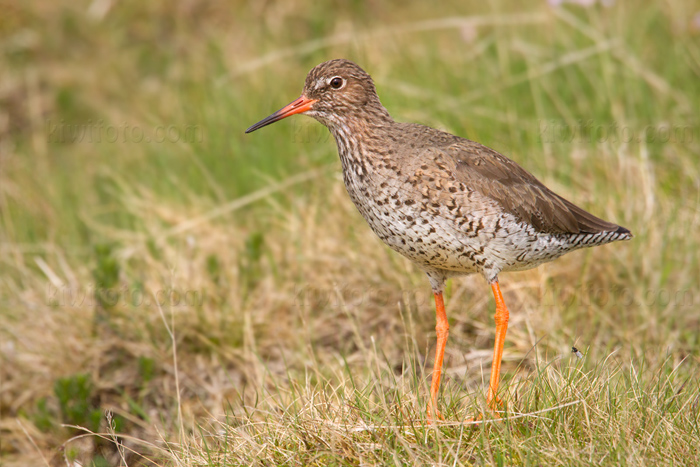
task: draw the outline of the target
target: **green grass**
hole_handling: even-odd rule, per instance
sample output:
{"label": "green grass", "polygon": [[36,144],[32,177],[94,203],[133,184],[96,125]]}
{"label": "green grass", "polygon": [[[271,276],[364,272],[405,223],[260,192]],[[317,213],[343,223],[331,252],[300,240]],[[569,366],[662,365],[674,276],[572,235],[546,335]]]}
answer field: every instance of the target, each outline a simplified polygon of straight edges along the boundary
{"label": "green grass", "polygon": [[512,465],[548,464],[563,465],[589,465],[596,463],[615,465],[664,464],[684,464],[694,461],[698,422],[693,406],[697,404],[697,383],[679,378],[679,368],[667,360],[657,368],[648,368],[644,360],[622,361],[612,357],[594,365],[565,356],[559,356],[509,383],[511,395],[501,418],[487,412],[479,423],[469,420],[484,403],[479,397],[464,392],[462,377],[449,378],[448,387],[443,393],[446,421],[436,427],[426,425],[423,412],[426,401],[412,395],[416,388],[422,388],[423,369],[414,361],[399,375],[381,355],[369,353],[366,362],[370,369],[369,380],[358,383],[355,370],[344,368],[327,377],[316,374],[290,376],[289,381],[283,381],[268,374],[265,379],[268,389],[257,390],[257,399],[245,409],[232,410],[225,420],[208,425],[196,444],[188,446],[184,459],[187,465],[365,465],[369,464]]}
{"label": "green grass", "polygon": [[[100,14],[99,5],[31,1],[3,6],[0,22],[0,343],[0,464],[5,465],[51,465],[75,458],[84,465],[369,465],[373,464],[528,465],[697,465],[700,434],[698,399],[700,271],[700,164],[700,47],[696,5],[688,1],[552,7],[545,2],[458,2],[436,8],[419,2],[240,4],[119,1]],[[477,276],[451,281],[447,302],[450,330],[441,403],[447,423],[428,427],[424,416],[434,341],[434,307],[425,275],[374,238],[344,192],[334,142],[317,122],[298,116],[247,136],[244,129],[298,96],[309,68],[337,56],[355,60],[374,77],[382,102],[397,120],[422,122],[481,142],[514,159],[561,195],[633,231],[633,241],[575,253],[532,271],[500,277],[511,315],[503,371],[504,421],[487,412],[481,425],[462,423],[482,410],[494,333],[492,300],[484,280]],[[574,345],[586,352],[583,361],[570,354]]]}

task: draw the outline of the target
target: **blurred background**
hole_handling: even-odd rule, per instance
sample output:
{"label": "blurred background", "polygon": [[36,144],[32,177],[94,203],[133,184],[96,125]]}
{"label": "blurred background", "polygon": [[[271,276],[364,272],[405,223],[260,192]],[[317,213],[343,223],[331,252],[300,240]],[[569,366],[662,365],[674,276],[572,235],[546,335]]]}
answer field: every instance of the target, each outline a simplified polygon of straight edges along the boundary
{"label": "blurred background", "polygon": [[[0,462],[4,465],[66,465],[63,458],[89,465],[139,464],[159,457],[170,442],[182,443],[203,424],[250,411],[266,389],[286,390],[305,381],[344,381],[340,373],[369,381],[367,349],[381,353],[381,368],[397,377],[412,375],[405,395],[420,415],[434,344],[434,312],[425,275],[375,239],[345,193],[334,141],[320,124],[306,117],[295,117],[247,136],[243,130],[299,96],[308,70],[331,58],[351,58],[374,77],[382,102],[396,120],[424,123],[481,142],[513,159],[558,193],[598,215],[630,228],[633,241],[576,253],[537,269],[500,278],[512,313],[504,365],[505,382],[527,381],[537,361],[569,356],[572,344],[584,349],[592,365],[613,353],[623,367],[638,358],[660,371],[678,372],[698,384],[700,200],[700,5],[692,1],[454,1],[435,6],[425,2],[198,1],[0,1]],[[480,396],[493,342],[493,306],[488,287],[479,276],[452,281],[447,296],[451,328],[445,384],[456,405]],[[79,438],[87,430],[105,435]],[[115,438],[128,450],[115,449]]]}

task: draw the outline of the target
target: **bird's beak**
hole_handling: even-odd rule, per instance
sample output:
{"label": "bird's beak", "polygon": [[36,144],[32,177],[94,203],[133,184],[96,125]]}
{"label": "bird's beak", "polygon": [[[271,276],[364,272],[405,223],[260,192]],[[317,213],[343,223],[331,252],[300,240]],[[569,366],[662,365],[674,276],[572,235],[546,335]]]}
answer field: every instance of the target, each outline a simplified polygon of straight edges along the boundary
{"label": "bird's beak", "polygon": [[313,104],[318,101],[315,99],[310,99],[302,95],[297,99],[281,109],[262,120],[250,127],[244,132],[247,134],[268,125],[292,115],[305,112],[311,109]]}

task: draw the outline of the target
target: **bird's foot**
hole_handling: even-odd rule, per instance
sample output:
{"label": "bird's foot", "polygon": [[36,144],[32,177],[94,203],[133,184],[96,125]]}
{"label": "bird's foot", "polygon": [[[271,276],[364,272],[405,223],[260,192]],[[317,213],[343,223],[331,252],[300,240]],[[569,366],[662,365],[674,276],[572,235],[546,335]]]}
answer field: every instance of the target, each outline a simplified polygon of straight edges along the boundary
{"label": "bird's foot", "polygon": [[490,409],[495,412],[502,408],[504,404],[502,400],[497,396],[495,395],[496,394],[492,395],[488,398],[487,403]]}
{"label": "bird's foot", "polygon": [[430,405],[429,404],[427,411],[427,416],[428,424],[432,424],[433,422],[437,420],[444,421],[444,418],[440,411],[436,408]]}

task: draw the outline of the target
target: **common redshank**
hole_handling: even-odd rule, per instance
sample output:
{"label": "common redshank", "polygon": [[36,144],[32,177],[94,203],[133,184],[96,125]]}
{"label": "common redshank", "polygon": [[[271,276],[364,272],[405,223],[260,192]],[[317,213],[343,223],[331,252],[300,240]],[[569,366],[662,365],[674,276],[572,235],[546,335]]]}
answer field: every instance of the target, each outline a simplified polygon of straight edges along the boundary
{"label": "common redshank", "polygon": [[419,124],[395,122],[380,102],[372,78],[352,61],[337,59],[319,64],[308,73],[301,97],[247,129],[246,134],[297,113],[311,116],[326,126],[335,138],[348,194],[373,231],[392,249],[408,258],[427,274],[435,297],[437,342],[428,407],[428,420],[442,417],[436,408],[444,354],[449,328],[443,300],[443,292],[447,278],[479,272],[490,285],[495,298],[495,340],[487,403],[494,411],[500,402],[497,396],[503,350],[509,316],[499,285],[499,272],[526,270],[574,250],[633,238],[628,229],[596,217],[551,191],[531,174],[503,155],[479,143]]}

